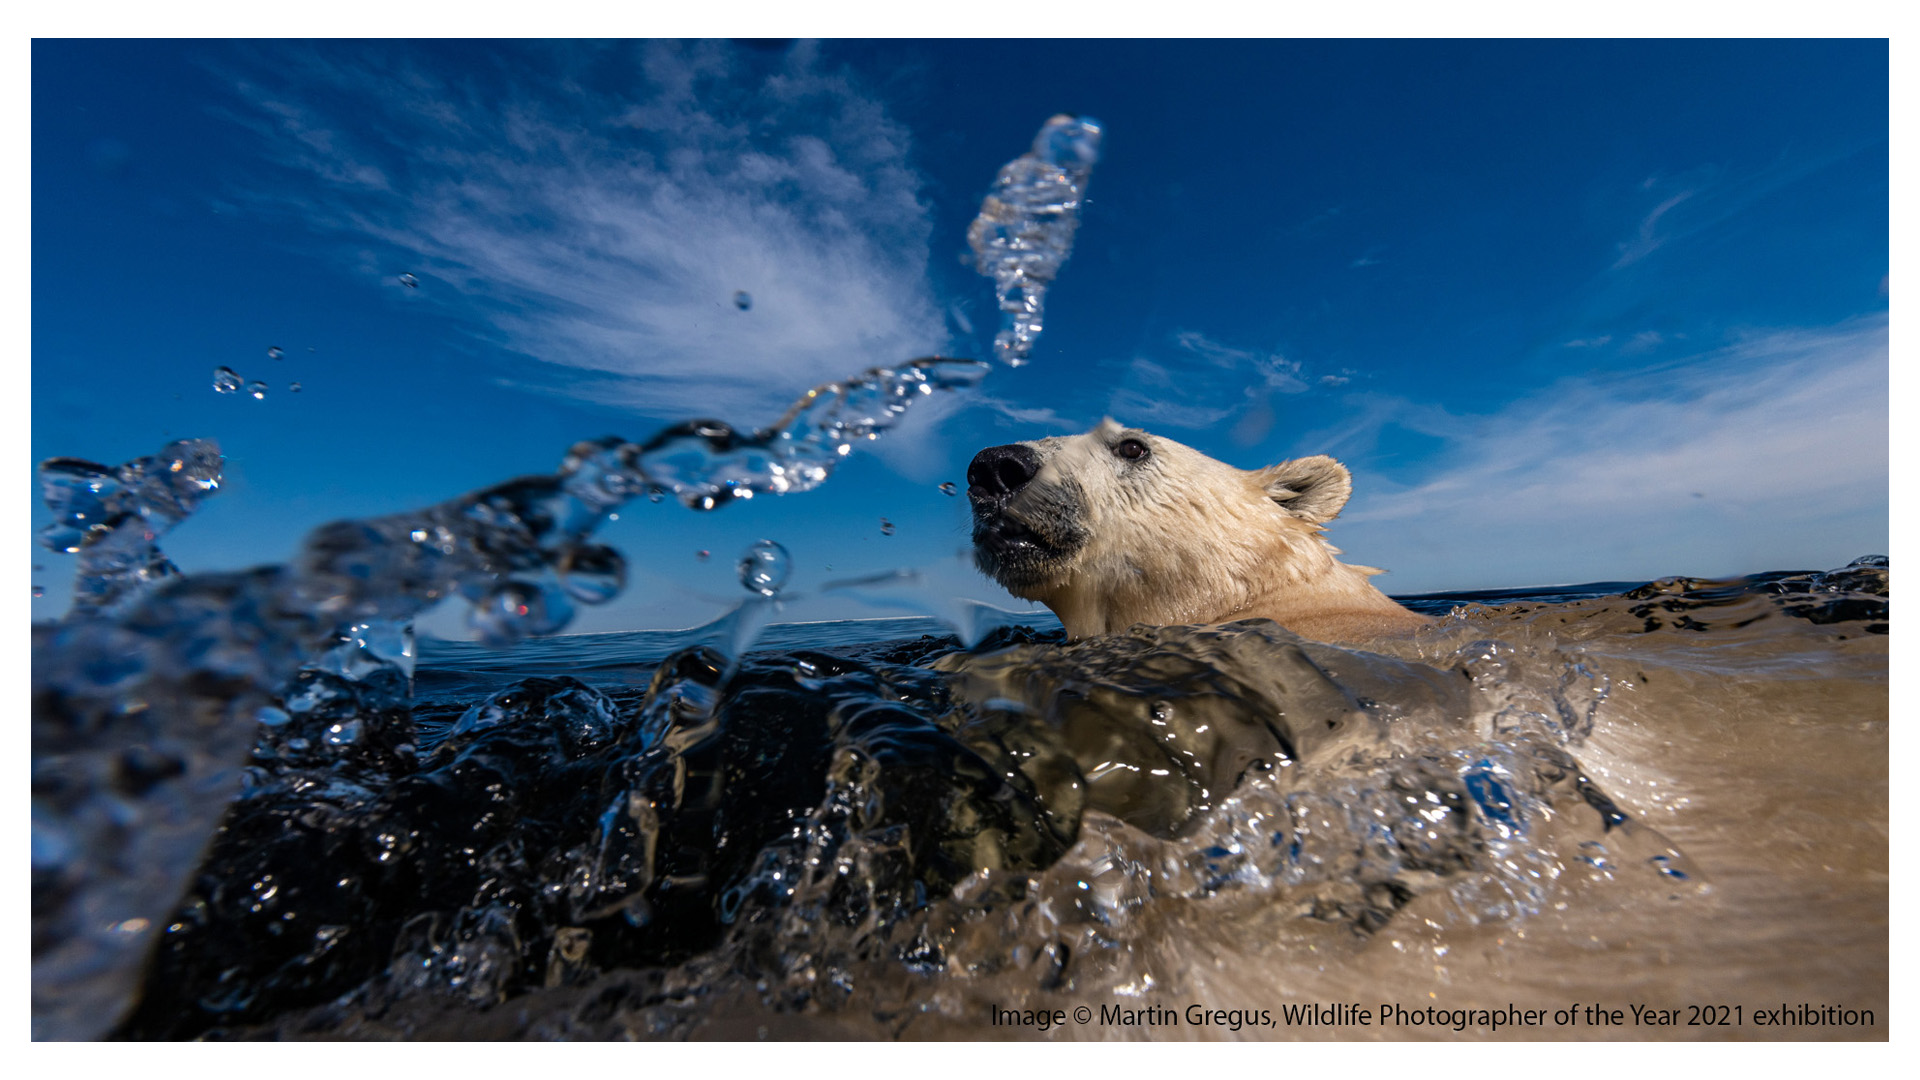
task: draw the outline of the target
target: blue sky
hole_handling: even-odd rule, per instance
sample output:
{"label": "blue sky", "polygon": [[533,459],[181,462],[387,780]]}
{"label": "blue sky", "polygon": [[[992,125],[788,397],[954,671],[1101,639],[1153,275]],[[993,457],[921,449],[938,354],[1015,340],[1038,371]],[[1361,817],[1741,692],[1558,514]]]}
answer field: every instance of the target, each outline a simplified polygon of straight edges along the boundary
{"label": "blue sky", "polygon": [[[732,559],[756,538],[777,538],[795,554],[793,620],[885,613],[816,594],[826,580],[918,566],[940,591],[1020,606],[965,567],[966,501],[940,492],[982,445],[1085,429],[1110,414],[1246,467],[1329,452],[1353,468],[1357,494],[1329,536],[1392,593],[1827,567],[1888,547],[1888,49],[1883,41],[1725,41],[824,42],[788,44],[35,42],[32,57],[32,454],[120,462],[187,435],[220,440],[231,484],[162,545],[189,572],[281,560],[319,523],[422,506],[514,475],[551,471],[574,440],[613,433],[636,439],[692,415],[757,427],[811,384],[933,351],[984,357],[996,325],[990,284],[964,263],[965,230],[994,174],[1053,112],[1085,112],[1107,130],[1074,254],[1054,287],[1033,364],[994,372],[974,394],[935,401],[817,491],[695,514],[670,504],[630,506],[602,535],[630,556],[628,594],[577,619],[574,631],[691,625],[739,599]],[[33,548],[36,619],[64,611],[71,558]],[[262,401],[211,390],[219,365],[270,385]]]}

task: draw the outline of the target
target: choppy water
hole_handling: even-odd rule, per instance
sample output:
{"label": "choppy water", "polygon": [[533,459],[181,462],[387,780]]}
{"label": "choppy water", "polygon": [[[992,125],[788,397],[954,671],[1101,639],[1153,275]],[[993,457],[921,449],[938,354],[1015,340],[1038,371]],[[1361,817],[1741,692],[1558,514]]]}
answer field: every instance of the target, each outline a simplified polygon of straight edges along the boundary
{"label": "choppy water", "polygon": [[[782,1037],[978,1038],[1455,1037],[1453,1027],[1288,1024],[1288,1005],[1555,1009],[1573,1001],[1679,1010],[1680,1026],[1463,1028],[1468,1037],[1884,1037],[1887,1002],[1887,571],[1883,561],[1822,574],[1778,574],[1720,583],[1673,579],[1612,596],[1518,592],[1497,606],[1424,598],[1455,613],[1416,639],[1359,650],[1304,643],[1270,624],[1148,629],[1068,646],[1054,630],[1002,629],[971,651],[919,619],[773,627],[728,676],[721,655],[665,632],[549,639],[502,650],[431,641],[421,646],[412,699],[307,670],[280,700],[290,719],[262,730],[245,794],[228,815],[183,904],[167,916],[124,1037]],[[1753,1009],[1806,1004],[1872,1011],[1876,1026],[1755,1028]],[[1743,1006],[1743,1027],[1684,1027],[1691,1005]],[[1065,1010],[1059,1027],[994,1024],[995,1010]],[[1192,1005],[1230,1014],[1211,1026],[1189,1023]]]}

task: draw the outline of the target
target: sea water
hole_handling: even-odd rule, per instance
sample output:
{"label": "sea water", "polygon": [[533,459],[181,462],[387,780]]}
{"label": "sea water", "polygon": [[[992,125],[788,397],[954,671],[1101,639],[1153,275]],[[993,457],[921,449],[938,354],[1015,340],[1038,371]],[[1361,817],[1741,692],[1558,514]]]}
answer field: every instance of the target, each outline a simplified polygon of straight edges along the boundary
{"label": "sea water", "polygon": [[[969,650],[929,619],[772,626],[735,664],[685,631],[560,637],[495,650],[469,643],[419,642],[410,696],[387,669],[356,682],[308,668],[278,700],[284,716],[260,728],[246,782],[182,899],[158,920],[121,1037],[859,1037],[904,1038],[1884,1037],[1887,1000],[1887,566],[1872,558],[1835,571],[1552,591],[1411,599],[1444,617],[1418,636],[1349,648],[1310,644],[1264,621],[1221,628],[1149,628],[1069,645],[1054,626],[1002,628]],[[1553,1019],[1569,1001],[1602,1004],[1625,1020]],[[1754,1013],[1785,1007],[1802,1023],[1761,1028]]]}

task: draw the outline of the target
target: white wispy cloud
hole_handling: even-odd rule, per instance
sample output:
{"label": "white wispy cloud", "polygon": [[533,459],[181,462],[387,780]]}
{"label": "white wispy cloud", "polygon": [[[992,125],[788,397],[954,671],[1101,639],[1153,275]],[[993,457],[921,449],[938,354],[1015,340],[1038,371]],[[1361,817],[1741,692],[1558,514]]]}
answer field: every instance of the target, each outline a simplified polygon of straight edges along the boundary
{"label": "white wispy cloud", "polygon": [[661,416],[697,413],[744,424],[765,423],[809,385],[940,350],[948,336],[926,272],[932,219],[909,159],[910,134],[844,72],[829,69],[805,43],[773,61],[715,43],[555,47],[559,61],[531,49],[523,71],[452,77],[378,49],[276,52],[234,83],[249,105],[233,114],[262,134],[273,156],[312,182],[251,190],[253,206],[282,208],[364,252],[362,260],[420,276],[422,298],[454,299],[498,344],[537,360],[511,373],[514,382]]}
{"label": "white wispy cloud", "polygon": [[1615,269],[1626,266],[1643,258],[1665,243],[1667,236],[1659,229],[1661,219],[1677,206],[1695,194],[1691,189],[1670,196],[1656,206],[1641,222],[1634,238],[1620,245],[1621,253],[1614,265]]}
{"label": "white wispy cloud", "polygon": [[[1173,351],[1157,356],[1137,355],[1120,368],[1108,412],[1130,424],[1192,430],[1211,428],[1233,418],[1255,416],[1255,422],[1236,425],[1235,441],[1245,445],[1263,438],[1272,423],[1269,400],[1273,394],[1302,394],[1313,388],[1302,364],[1271,351],[1226,344],[1198,331],[1181,331],[1172,336]],[[1319,385],[1330,387],[1344,383],[1349,373],[1319,377]]]}
{"label": "white wispy cloud", "polygon": [[1564,380],[1485,416],[1459,416],[1384,398],[1346,430],[1321,433],[1329,444],[1364,442],[1364,430],[1395,422],[1446,440],[1433,472],[1403,488],[1361,471],[1355,501],[1334,538],[1362,561],[1416,570],[1420,588],[1817,567],[1825,560],[1844,560],[1885,543],[1889,473],[1888,324],[1882,315],[1827,328],[1756,333],[1707,354],[1631,374]]}
{"label": "white wispy cloud", "polygon": [[1632,236],[1617,243],[1618,255],[1611,268],[1617,270],[1633,265],[1673,242],[1700,235],[1739,215],[1771,195],[1844,160],[1864,149],[1863,145],[1847,145],[1808,155],[1785,151],[1775,160],[1759,167],[1736,167],[1706,163],[1672,176],[1658,175],[1646,177],[1638,186],[1641,199],[1657,200],[1641,214]]}
{"label": "white wispy cloud", "polygon": [[994,396],[976,393],[969,402],[972,406],[987,410],[1015,425],[1044,427],[1074,433],[1090,428],[1098,420],[1063,414],[1051,406],[1033,406]]}

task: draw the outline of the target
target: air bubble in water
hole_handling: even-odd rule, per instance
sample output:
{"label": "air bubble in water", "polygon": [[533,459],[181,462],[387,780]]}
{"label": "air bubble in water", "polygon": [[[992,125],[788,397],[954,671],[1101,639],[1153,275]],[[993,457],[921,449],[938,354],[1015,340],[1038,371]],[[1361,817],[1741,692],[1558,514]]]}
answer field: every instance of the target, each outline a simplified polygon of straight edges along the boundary
{"label": "air bubble in water", "polygon": [[889,520],[883,517],[880,522],[880,531],[883,536],[892,536],[895,532],[895,525]]}
{"label": "air bubble in water", "polygon": [[300,393],[302,390],[302,384],[297,381],[290,383],[289,388],[288,387],[290,393]]}
{"label": "air bubble in water", "polygon": [[743,311],[750,309],[753,301],[751,295],[747,292],[743,290],[736,292],[733,296],[733,301],[736,307]]}
{"label": "air bubble in water", "polygon": [[225,394],[237,392],[242,386],[244,381],[238,373],[226,366],[220,366],[215,369],[213,380],[213,387],[217,392]]}
{"label": "air bubble in water", "polygon": [[246,389],[249,395],[257,400],[263,400],[267,392],[267,386],[264,382],[256,380],[247,384]]}
{"label": "air bubble in water", "polygon": [[410,273],[403,273],[398,276],[398,281],[403,285],[409,288],[417,288],[419,284],[417,277]]}
{"label": "air bubble in water", "polygon": [[282,348],[277,346],[270,346],[267,351],[267,355],[270,359],[279,360],[284,357],[284,352]]}
{"label": "air bubble in water", "polygon": [[769,597],[776,595],[787,580],[791,567],[789,554],[783,546],[776,542],[763,539],[752,545],[739,561],[739,574],[742,585],[750,591]]}
{"label": "air bubble in water", "polygon": [[953,496],[957,495],[957,485],[953,482],[944,482],[939,486],[939,490],[944,494],[949,496]]}

